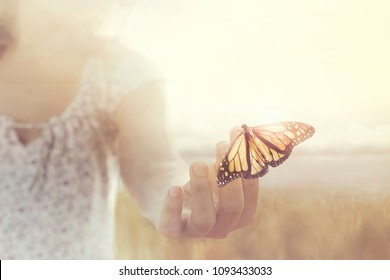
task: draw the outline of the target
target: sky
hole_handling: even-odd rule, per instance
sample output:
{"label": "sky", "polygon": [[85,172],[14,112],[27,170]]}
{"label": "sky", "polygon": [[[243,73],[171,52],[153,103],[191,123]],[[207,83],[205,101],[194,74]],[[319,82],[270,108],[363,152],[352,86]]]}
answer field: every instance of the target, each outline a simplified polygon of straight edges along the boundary
{"label": "sky", "polygon": [[362,1],[332,0],[322,1],[202,0],[195,1],[185,0],[138,0],[134,5],[122,29],[121,36],[127,44],[148,56],[157,64],[167,81],[167,96],[168,118],[174,141],[182,152],[190,157],[196,155],[212,155],[216,142],[227,139],[231,128],[245,123],[252,126],[281,121],[300,121],[313,125],[316,129],[315,135],[296,150],[298,155],[353,157],[360,156],[376,156],[389,157],[390,149],[390,51],[390,19],[388,15],[390,1]]}

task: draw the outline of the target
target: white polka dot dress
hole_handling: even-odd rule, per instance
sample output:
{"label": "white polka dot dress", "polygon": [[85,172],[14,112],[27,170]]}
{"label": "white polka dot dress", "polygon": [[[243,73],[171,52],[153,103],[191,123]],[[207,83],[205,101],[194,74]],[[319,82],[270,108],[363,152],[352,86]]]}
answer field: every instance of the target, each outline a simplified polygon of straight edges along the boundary
{"label": "white polka dot dress", "polygon": [[[115,152],[115,141],[119,131],[112,117],[112,112],[125,94],[130,94],[135,89],[144,84],[160,80],[161,77],[150,62],[138,54],[133,54],[108,62],[95,57],[88,60],[84,69],[81,86],[76,97],[61,115],[52,117],[47,123],[35,124],[19,123],[4,115],[0,116],[0,259],[113,259],[113,218],[114,196],[118,180]],[[14,130],[21,129],[41,128],[41,136],[26,145],[20,142]]]}

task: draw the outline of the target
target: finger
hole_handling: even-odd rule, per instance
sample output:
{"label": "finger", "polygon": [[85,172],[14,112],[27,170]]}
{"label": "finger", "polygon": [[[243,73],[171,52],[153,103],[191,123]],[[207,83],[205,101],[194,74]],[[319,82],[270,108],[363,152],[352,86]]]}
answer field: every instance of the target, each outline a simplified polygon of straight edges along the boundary
{"label": "finger", "polygon": [[[234,228],[240,217],[243,210],[243,206],[244,200],[242,188],[241,184],[241,180],[234,180],[223,188],[218,188],[218,197],[217,220],[214,229],[210,232],[210,236],[218,238],[223,238],[227,236]],[[221,142],[217,144],[216,152],[217,162],[221,162],[229,148],[229,144],[225,142]]]}
{"label": "finger", "polygon": [[[259,187],[259,179],[241,179],[244,203],[243,201],[243,209],[240,217],[235,226],[237,228],[245,226],[250,224],[254,221],[257,207]],[[230,133],[230,141],[233,142],[236,137],[242,132],[242,127],[234,127]]]}
{"label": "finger", "polygon": [[242,179],[242,184],[244,200],[243,210],[239,219],[234,228],[238,228],[250,225],[254,222],[256,215],[257,206],[258,202],[259,186],[259,179]]}
{"label": "finger", "polygon": [[212,192],[209,179],[209,172],[207,164],[203,162],[196,162],[191,165],[190,170],[191,213],[187,225],[186,230],[189,235],[201,236],[205,235],[212,230],[213,226],[214,228],[216,218],[215,213],[214,201],[212,196]]}
{"label": "finger", "polygon": [[166,236],[177,237],[181,236],[182,232],[182,223],[181,219],[183,202],[183,191],[180,186],[176,186],[169,189],[166,197],[164,201],[160,217],[160,221],[158,227],[159,231]]}
{"label": "finger", "polygon": [[218,238],[223,238],[227,237],[230,232],[234,229],[240,217],[243,210],[243,206],[244,200],[241,183],[241,180],[234,180],[227,185],[223,188],[219,189],[219,199],[216,217],[217,217],[216,225],[211,233],[212,236]]}

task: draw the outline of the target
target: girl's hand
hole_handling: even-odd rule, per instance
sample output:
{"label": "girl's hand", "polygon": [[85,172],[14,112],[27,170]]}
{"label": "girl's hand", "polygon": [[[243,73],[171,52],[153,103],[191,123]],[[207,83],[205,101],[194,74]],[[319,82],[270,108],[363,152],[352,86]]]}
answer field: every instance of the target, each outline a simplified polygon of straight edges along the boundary
{"label": "girl's hand", "polygon": [[[218,187],[216,181],[216,165],[212,164],[208,166],[205,162],[196,162],[190,165],[190,180],[184,187],[176,186],[170,188],[162,206],[160,221],[158,227],[161,233],[168,236],[181,237],[200,237],[225,238],[234,230],[251,224],[255,219],[258,198],[259,186],[259,180],[236,179],[221,189]],[[219,165],[229,148],[228,142],[220,142],[216,148],[216,161]]]}

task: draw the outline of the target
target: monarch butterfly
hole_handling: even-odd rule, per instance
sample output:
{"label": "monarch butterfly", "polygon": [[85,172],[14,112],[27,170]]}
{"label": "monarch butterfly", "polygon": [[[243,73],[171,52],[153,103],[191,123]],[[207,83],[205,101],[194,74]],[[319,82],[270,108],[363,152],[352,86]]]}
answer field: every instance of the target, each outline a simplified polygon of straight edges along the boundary
{"label": "monarch butterfly", "polygon": [[307,124],[298,122],[283,122],[273,124],[250,127],[243,123],[241,133],[236,137],[226,155],[220,164],[217,175],[217,186],[222,187],[237,178],[242,177],[246,179],[252,179],[264,176],[268,171],[268,165],[275,167],[281,164],[288,158],[292,151],[293,147],[302,142],[313,135],[315,131],[313,127]]}

